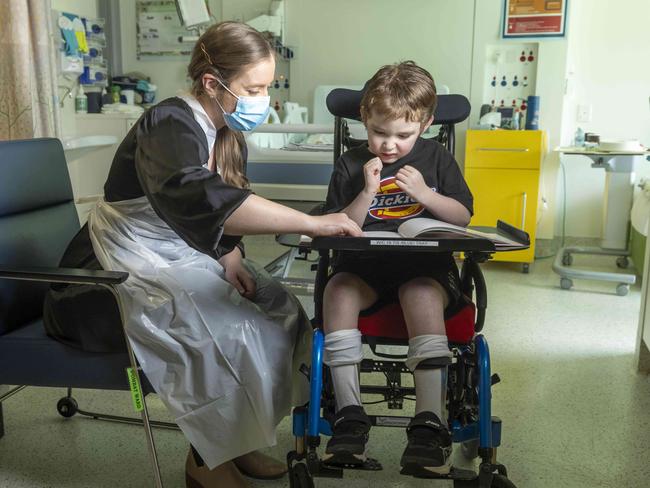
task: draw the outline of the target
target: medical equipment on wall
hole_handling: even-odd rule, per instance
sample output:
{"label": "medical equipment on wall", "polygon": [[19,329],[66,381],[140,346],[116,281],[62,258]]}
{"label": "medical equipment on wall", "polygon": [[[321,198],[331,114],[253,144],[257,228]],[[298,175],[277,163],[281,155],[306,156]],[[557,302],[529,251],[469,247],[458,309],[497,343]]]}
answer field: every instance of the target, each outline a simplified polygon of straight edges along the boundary
{"label": "medical equipment on wall", "polygon": [[516,128],[523,129],[522,118],[526,118],[529,107],[529,97],[535,95],[537,74],[539,45],[535,43],[511,43],[507,43],[488,45],[485,52],[485,62],[483,92],[483,103],[490,105],[493,111],[510,110],[511,114],[502,114],[502,124],[509,120],[505,128]]}
{"label": "medical equipment on wall", "polygon": [[83,72],[83,54],[88,51],[85,35],[85,29],[79,16],[71,13],[57,11],[53,10],[52,13],[55,23],[59,29],[60,35],[58,49],[59,63],[58,68],[62,75],[68,77],[75,77]]}
{"label": "medical equipment on wall", "polygon": [[212,22],[211,21],[211,17],[205,0],[176,0],[176,3],[180,20],[183,25],[189,29]]}

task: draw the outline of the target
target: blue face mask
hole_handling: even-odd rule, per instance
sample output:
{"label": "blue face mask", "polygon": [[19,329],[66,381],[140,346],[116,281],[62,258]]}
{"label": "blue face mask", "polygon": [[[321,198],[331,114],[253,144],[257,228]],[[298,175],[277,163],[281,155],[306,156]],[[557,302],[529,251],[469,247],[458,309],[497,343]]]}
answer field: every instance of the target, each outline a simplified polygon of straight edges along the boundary
{"label": "blue face mask", "polygon": [[243,96],[239,96],[235,94],[230,90],[220,81],[219,82],[222,86],[237,99],[236,109],[231,113],[226,113],[219,101],[215,99],[222,111],[224,120],[227,126],[232,130],[245,131],[251,131],[264,122],[268,116],[270,111],[270,96],[264,96],[253,97]]}

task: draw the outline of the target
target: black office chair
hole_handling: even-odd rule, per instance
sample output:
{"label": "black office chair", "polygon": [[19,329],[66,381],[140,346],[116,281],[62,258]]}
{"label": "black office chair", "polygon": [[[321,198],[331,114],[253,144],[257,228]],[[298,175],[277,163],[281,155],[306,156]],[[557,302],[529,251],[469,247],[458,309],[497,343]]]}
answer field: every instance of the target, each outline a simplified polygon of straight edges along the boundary
{"label": "black office chair", "polygon": [[[27,386],[68,387],[68,395],[59,401],[58,410],[64,416],[74,415],[78,408],[71,396],[71,388],[131,390],[141,415],[152,460],[156,486],[163,487],[151,427],[155,424],[169,424],[150,422],[145,400],[146,393],[153,391],[143,375],[141,387],[138,364],[127,340],[128,350],[122,353],[89,353],[66,345],[47,336],[42,321],[43,299],[50,283],[98,284],[107,288],[117,297],[115,286],[129,278],[127,273],[58,268],[58,264],[68,243],[80,228],[62,145],[57,138],[0,142],[0,385],[21,385],[0,396],[0,438],[4,433],[2,422],[2,402]],[[125,368],[130,368],[128,380]]]}

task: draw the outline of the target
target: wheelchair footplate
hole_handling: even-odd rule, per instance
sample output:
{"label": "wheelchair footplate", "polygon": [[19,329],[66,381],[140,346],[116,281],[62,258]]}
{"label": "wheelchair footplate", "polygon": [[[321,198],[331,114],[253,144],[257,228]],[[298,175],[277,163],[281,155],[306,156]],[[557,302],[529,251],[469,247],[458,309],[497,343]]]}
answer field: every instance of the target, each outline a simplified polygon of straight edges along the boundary
{"label": "wheelchair footplate", "polygon": [[349,470],[357,470],[378,471],[384,468],[378,460],[373,458],[367,457],[366,460],[361,463],[357,462],[347,462],[343,459],[338,459],[332,458],[326,461],[321,461],[324,466]]}
{"label": "wheelchair footplate", "polygon": [[400,474],[410,476],[417,478],[438,479],[443,479],[465,481],[475,480],[477,477],[476,471],[459,468],[452,466],[448,474],[441,474],[433,472],[417,464],[408,464],[401,469]]}

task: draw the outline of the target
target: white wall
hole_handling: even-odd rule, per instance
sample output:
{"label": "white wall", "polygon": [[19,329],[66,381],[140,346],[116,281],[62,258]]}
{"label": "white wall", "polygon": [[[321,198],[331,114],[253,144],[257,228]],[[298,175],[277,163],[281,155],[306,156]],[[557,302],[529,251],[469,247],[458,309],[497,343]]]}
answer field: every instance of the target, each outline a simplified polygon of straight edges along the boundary
{"label": "white wall", "polygon": [[[578,126],[589,132],[596,132],[603,139],[639,139],[646,147],[650,146],[650,109],[648,101],[650,94],[650,2],[646,0],[624,0],[617,3],[615,9],[607,0],[571,0],[570,13],[568,61],[569,82],[562,127],[562,142],[569,145]],[[599,237],[601,230],[601,208],[604,189],[605,171],[590,168],[590,159],[578,156],[563,157],[567,181],[567,234],[571,236],[588,237]],[[592,105],[592,121],[587,123],[577,121],[577,104]],[[650,178],[650,163],[646,162],[638,169],[637,177]]]}
{"label": "white wall", "polygon": [[[361,85],[383,65],[411,59],[430,71],[438,85],[447,84],[453,93],[469,94],[470,83],[474,0],[410,0],[406,3],[392,0],[330,0],[326,2],[318,0],[286,0],[286,45],[296,46],[296,57],[291,63],[291,99],[312,108],[314,88],[318,85]],[[464,127],[460,127],[457,143],[457,152],[462,165],[464,141]]]}

